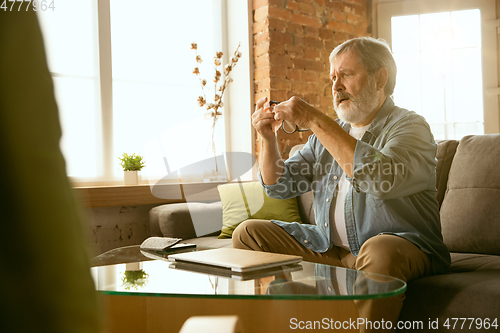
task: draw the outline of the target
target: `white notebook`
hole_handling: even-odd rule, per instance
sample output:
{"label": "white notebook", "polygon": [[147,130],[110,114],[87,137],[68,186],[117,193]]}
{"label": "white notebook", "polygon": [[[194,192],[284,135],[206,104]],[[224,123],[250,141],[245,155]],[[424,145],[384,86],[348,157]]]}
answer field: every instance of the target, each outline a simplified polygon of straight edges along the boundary
{"label": "white notebook", "polygon": [[220,267],[237,272],[249,272],[272,267],[276,267],[298,263],[302,261],[302,257],[300,256],[273,253],[238,249],[228,248],[219,248],[210,250],[200,251],[178,254],[169,255],[167,260],[178,262],[187,262],[216,267]]}

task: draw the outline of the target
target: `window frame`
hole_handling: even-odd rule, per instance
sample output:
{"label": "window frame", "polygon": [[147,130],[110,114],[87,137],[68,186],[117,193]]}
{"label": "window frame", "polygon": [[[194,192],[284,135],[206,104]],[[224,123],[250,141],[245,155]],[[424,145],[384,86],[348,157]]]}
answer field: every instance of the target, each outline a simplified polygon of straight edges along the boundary
{"label": "window frame", "polygon": [[385,39],[392,48],[391,18],[395,16],[417,15],[440,12],[444,12],[474,9],[478,8],[481,12],[482,73],[483,81],[484,134],[500,133],[500,119],[498,94],[493,92],[498,91],[498,48],[497,41],[498,37],[497,30],[497,10],[495,0],[463,0],[445,1],[423,0],[413,1],[376,0],[374,5],[376,9],[373,13],[372,18],[375,23],[376,30],[374,36]]}
{"label": "window frame", "polygon": [[[225,91],[223,117],[226,140],[225,144],[227,152],[244,152],[254,154],[254,134],[251,127],[251,115],[253,107],[253,80],[252,7],[251,0],[239,1],[217,0],[215,5],[220,6],[221,18],[222,50],[226,56],[233,52],[239,44],[243,56],[233,71],[232,76],[234,80]],[[74,187],[105,186],[123,185],[123,180],[114,176],[113,169],[118,159],[113,154],[113,85],[111,43],[111,11],[110,0],[92,0],[94,24],[93,22],[95,50],[94,57],[97,64],[96,99],[97,110],[100,114],[100,121],[96,129],[99,146],[96,153],[98,157],[98,167],[103,169],[98,177],[69,177]],[[247,166],[251,171],[239,179],[244,180],[255,179],[255,172],[252,172],[252,165]],[[141,184],[145,185],[150,183],[143,177]],[[188,45],[192,41],[186,41]],[[228,170],[232,167],[228,165]]]}

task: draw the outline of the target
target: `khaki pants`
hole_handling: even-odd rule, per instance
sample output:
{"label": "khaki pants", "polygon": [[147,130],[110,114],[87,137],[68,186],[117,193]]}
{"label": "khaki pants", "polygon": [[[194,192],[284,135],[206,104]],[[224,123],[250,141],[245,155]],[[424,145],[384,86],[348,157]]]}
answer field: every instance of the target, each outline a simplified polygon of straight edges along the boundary
{"label": "khaki pants", "polygon": [[[240,224],[233,233],[232,243],[234,248],[297,255],[302,256],[304,261],[326,264],[392,276],[407,282],[430,274],[430,261],[427,255],[412,243],[400,237],[392,235],[380,235],[370,238],[363,244],[357,257],[345,249],[338,247],[334,247],[323,253],[314,252],[298,242],[283,229],[270,221],[264,220],[247,220]],[[405,296],[401,294],[389,298],[356,302],[360,318],[365,318],[371,321],[392,321],[395,329]],[[370,329],[363,329],[362,332],[370,332]]]}

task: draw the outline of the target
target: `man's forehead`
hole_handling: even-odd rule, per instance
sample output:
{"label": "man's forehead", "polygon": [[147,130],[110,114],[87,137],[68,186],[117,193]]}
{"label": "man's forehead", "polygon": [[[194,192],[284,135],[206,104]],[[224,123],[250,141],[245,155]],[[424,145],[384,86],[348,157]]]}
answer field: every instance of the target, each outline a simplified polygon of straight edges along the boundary
{"label": "man's forehead", "polygon": [[360,62],[356,53],[350,50],[337,55],[331,59],[330,66],[330,71],[340,71],[348,69],[360,69],[358,68],[364,69],[364,65]]}

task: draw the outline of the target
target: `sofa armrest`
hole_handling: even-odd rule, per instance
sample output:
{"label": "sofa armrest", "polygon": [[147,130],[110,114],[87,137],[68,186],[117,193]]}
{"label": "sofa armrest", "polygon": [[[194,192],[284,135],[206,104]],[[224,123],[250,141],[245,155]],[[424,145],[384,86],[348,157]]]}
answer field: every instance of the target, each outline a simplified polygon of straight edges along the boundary
{"label": "sofa armrest", "polygon": [[210,203],[204,203],[198,202],[167,204],[152,208],[149,213],[149,217],[151,236],[166,237],[172,237],[186,239],[209,235],[219,234],[222,227],[222,205],[220,201]]}

